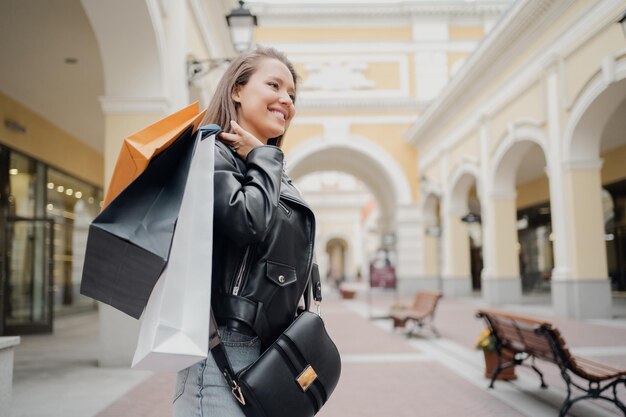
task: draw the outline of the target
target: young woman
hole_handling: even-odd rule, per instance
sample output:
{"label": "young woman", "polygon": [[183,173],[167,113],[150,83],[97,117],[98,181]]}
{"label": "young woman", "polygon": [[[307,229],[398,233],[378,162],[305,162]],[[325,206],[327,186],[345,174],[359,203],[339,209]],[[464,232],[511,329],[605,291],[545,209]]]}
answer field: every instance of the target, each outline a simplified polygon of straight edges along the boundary
{"label": "young woman", "polygon": [[[313,214],[283,171],[283,154],[280,147],[283,136],[295,114],[297,75],[292,65],[284,55],[271,48],[260,48],[240,56],[232,63],[222,78],[208,109],[205,123],[216,123],[223,128],[215,147],[215,186],[212,288],[212,306],[222,340],[236,373],[253,362],[293,321],[312,267],[315,221]],[[207,416],[226,417],[244,417],[226,381],[209,352],[208,358],[178,373],[173,406],[175,417]]]}

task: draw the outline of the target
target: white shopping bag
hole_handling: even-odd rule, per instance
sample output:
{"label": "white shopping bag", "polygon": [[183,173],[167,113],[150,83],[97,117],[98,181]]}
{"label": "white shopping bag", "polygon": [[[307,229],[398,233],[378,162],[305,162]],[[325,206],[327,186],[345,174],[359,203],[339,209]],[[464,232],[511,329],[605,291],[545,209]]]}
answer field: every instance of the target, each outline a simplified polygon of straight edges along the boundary
{"label": "white shopping bag", "polygon": [[213,214],[214,135],[200,140],[202,132],[199,131],[196,138],[195,149],[174,233],[168,262],[151,294],[142,318],[137,346],[131,368],[146,370],[169,372],[176,372],[206,358],[208,349],[211,290]]}

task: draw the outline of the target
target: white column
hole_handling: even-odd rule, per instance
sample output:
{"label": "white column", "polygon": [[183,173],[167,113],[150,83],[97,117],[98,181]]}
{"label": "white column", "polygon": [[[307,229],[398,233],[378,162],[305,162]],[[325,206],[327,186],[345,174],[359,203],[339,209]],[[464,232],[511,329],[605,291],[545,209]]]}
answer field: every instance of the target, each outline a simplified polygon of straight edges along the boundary
{"label": "white column", "polygon": [[491,194],[482,204],[488,214],[484,219],[483,224],[484,241],[488,242],[488,255],[485,260],[485,268],[482,275],[482,282],[483,298],[491,305],[497,305],[517,303],[521,303],[521,281],[519,273],[518,244],[518,237],[516,223],[516,194],[506,195]]}
{"label": "white column", "polygon": [[467,296],[471,294],[471,273],[470,250],[470,243],[466,225],[462,222],[460,213],[451,207],[447,197],[443,199],[442,210],[442,228],[443,232],[442,236],[443,252],[444,261],[441,279],[441,285],[442,291],[445,296]]}
{"label": "white column", "polygon": [[413,292],[422,289],[426,289],[420,279],[419,268],[419,259],[418,255],[421,235],[421,217],[417,207],[413,205],[404,206],[398,207],[396,213],[396,250],[397,256],[396,273],[398,281],[398,290],[402,292]]}
{"label": "white column", "polygon": [[14,351],[20,343],[20,337],[14,336],[9,337],[0,337],[0,410],[3,410],[3,417],[5,411],[7,417],[10,417],[11,404],[13,380],[14,356]]}
{"label": "white column", "polygon": [[498,305],[516,303],[521,302],[521,279],[519,275],[518,242],[516,223],[516,196],[514,192],[509,195],[494,193],[489,161],[489,131],[487,118],[482,116],[480,132],[481,172],[481,187],[479,191],[481,201],[483,240],[483,270],[481,274],[481,283],[483,298],[489,305]]}
{"label": "white column", "polygon": [[563,141],[560,123],[559,81],[556,61],[550,61],[546,66],[546,93],[550,152],[548,156],[550,184],[550,194],[555,266],[552,276],[552,301],[555,312],[562,316],[582,319],[587,318],[611,318],[611,288],[607,271],[601,198],[600,160],[580,161],[576,163],[564,163]]}

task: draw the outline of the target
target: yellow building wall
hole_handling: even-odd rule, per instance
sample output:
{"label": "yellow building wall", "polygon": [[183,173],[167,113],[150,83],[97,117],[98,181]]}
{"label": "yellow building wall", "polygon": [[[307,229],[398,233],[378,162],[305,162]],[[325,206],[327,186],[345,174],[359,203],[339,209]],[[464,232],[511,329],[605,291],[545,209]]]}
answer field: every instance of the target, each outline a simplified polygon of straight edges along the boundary
{"label": "yellow building wall", "polygon": [[400,64],[396,62],[369,62],[367,70],[364,73],[365,78],[374,82],[373,90],[389,90],[391,89],[396,90],[401,88],[400,75]]}
{"label": "yellow building wall", "polygon": [[544,176],[540,178],[518,186],[516,192],[517,190],[516,208],[518,210],[540,204],[550,200],[549,183],[548,177]]}
{"label": "yellow building wall", "polygon": [[479,135],[477,131],[473,130],[451,150],[449,154],[448,165],[451,171],[447,175],[451,175],[456,166],[464,160],[469,158],[472,161],[478,161],[480,157]]}
{"label": "yellow building wall", "polygon": [[609,184],[621,180],[626,179],[626,145],[612,150],[602,155],[603,163],[601,175],[602,184]]}
{"label": "yellow building wall", "polygon": [[619,25],[613,24],[582,45],[564,59],[565,65],[565,69],[564,73],[566,88],[566,95],[570,104],[572,103],[595,74],[600,74],[600,64],[604,56],[612,52],[622,50],[626,45],[624,39],[624,34]]}
{"label": "yellow building wall", "polygon": [[483,26],[464,26],[450,25],[448,28],[448,35],[450,40],[479,40],[483,38],[485,34]]}
{"label": "yellow building wall", "polygon": [[543,122],[544,117],[542,91],[539,83],[535,83],[506,105],[500,108],[498,112],[493,115],[490,121],[490,151],[493,153],[505,137],[510,124],[516,122],[529,120],[537,122]]}
{"label": "yellow building wall", "polygon": [[417,201],[419,191],[417,165],[417,150],[407,142],[402,139],[404,134],[410,125],[388,124],[373,125],[369,124],[367,125],[352,125],[350,133],[356,135],[365,137],[378,145],[386,151],[389,155],[395,159],[402,169],[406,176],[411,187],[414,201]]}
{"label": "yellow building wall", "polygon": [[312,28],[292,27],[273,27],[265,28],[260,26],[255,29],[254,41],[258,43],[290,40],[290,42],[316,42],[331,41],[335,42],[348,41],[408,41],[412,40],[412,30],[410,26],[402,27],[316,27]]}
{"label": "yellow building wall", "polygon": [[[546,176],[540,178],[518,186],[517,189],[517,210],[521,209],[549,201],[550,197],[549,188],[549,180]],[[601,178],[602,184],[609,184],[626,179],[626,166],[623,161],[626,161],[626,144],[624,146],[614,149],[602,155],[603,163],[601,174]]]}
{"label": "yellow building wall", "polygon": [[25,106],[5,95],[0,92],[0,120],[13,120],[26,128],[26,133],[21,133],[9,130],[5,127],[4,122],[0,125],[0,142],[11,148],[21,152],[99,187],[103,187],[104,165],[103,155],[62,129],[48,121]]}
{"label": "yellow building wall", "polygon": [[[554,37],[567,27],[571,26],[572,22],[591,5],[591,2],[585,1],[579,1],[566,10],[555,23],[551,24],[549,28],[528,48],[522,53],[515,57],[510,63],[507,69],[497,74],[492,78],[490,83],[482,89],[480,93],[475,95],[471,100],[464,104],[462,110],[455,114],[455,117],[448,121],[442,129],[433,133],[433,139],[430,143],[436,143],[447,136],[462,120],[466,120],[482,103],[493,96],[502,86],[506,80],[519,73],[527,62],[536,55],[538,51],[543,50],[546,44],[550,44]],[[597,62],[591,64],[597,66]]]}
{"label": "yellow building wall", "polygon": [[305,141],[317,137],[323,137],[324,131],[324,126],[317,124],[296,124],[289,127],[287,134],[283,137],[283,142],[281,146],[287,158],[289,157],[289,152]]}

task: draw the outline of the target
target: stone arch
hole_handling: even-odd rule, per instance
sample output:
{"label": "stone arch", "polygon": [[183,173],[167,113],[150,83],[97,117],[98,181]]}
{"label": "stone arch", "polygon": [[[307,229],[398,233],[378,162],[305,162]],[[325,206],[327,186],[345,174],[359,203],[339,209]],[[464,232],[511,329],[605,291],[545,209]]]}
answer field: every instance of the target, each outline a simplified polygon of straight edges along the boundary
{"label": "stone arch", "polygon": [[460,215],[466,214],[468,210],[468,203],[467,199],[470,189],[475,185],[480,196],[481,183],[479,167],[475,163],[466,161],[461,161],[455,168],[450,177],[448,190],[449,194],[447,201],[449,201],[449,209]]}
{"label": "stone arch", "polygon": [[493,155],[490,178],[493,182],[493,192],[499,195],[512,195],[515,193],[516,179],[520,165],[530,150],[535,146],[539,146],[543,153],[546,165],[550,162],[549,153],[548,142],[546,137],[542,130],[530,124],[525,123],[512,125],[505,137],[500,143]]}
{"label": "stone arch", "polygon": [[603,60],[604,65],[600,74],[591,79],[585,88],[578,96],[573,106],[568,120],[564,130],[564,162],[569,162],[593,160],[597,160],[600,155],[601,140],[604,128],[610,118],[626,97],[626,60],[615,64],[614,57],[608,57]]}
{"label": "stone arch", "polygon": [[[167,104],[163,98],[167,91],[166,44],[161,7],[156,0],[133,2],[118,0],[104,2],[97,0],[81,0],[98,42],[104,71],[105,87],[105,96],[109,98],[122,99],[135,99],[160,98],[160,102],[147,104],[156,105],[158,110],[167,110]],[[117,22],[113,27],[110,22]]]}
{"label": "stone arch", "polygon": [[411,204],[412,194],[410,185],[402,169],[394,159],[382,148],[363,137],[352,136],[346,140],[338,142],[330,142],[320,137],[314,137],[304,142],[290,152],[288,156],[287,170],[290,176],[295,179],[316,171],[326,171],[331,170],[344,172],[359,178],[365,183],[376,197],[380,205],[380,213],[381,225],[388,231],[393,231],[395,226],[397,208]]}

